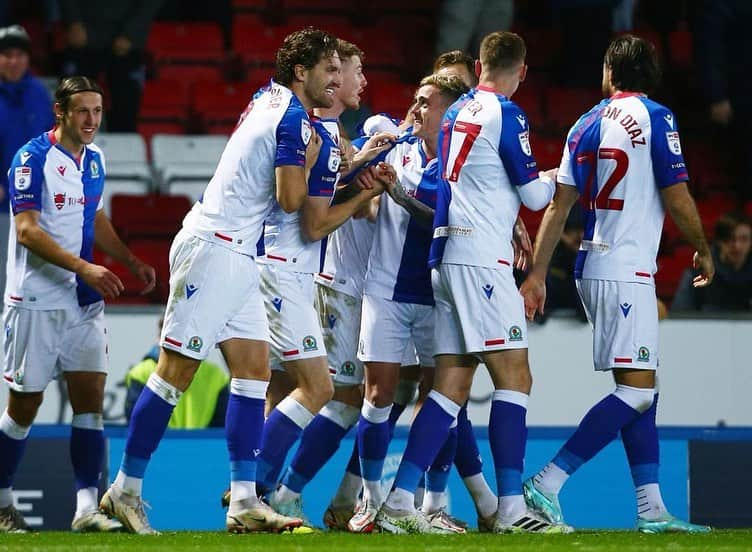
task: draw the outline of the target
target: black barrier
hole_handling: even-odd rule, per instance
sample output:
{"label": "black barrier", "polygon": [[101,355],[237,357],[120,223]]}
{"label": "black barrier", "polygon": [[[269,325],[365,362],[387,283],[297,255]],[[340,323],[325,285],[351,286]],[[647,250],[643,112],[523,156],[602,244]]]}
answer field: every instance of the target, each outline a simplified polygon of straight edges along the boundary
{"label": "black barrier", "polygon": [[710,525],[717,528],[746,528],[752,526],[752,469],[752,442],[689,441],[690,482],[690,517],[693,522]]}
{"label": "black barrier", "polygon": [[[16,506],[23,515],[29,525],[36,530],[69,530],[75,510],[76,498],[74,477],[70,459],[69,438],[30,438],[27,444],[25,454],[14,480],[13,491]],[[104,483],[108,481],[107,472],[108,445],[106,441],[105,446],[105,463],[100,481],[100,494]]]}

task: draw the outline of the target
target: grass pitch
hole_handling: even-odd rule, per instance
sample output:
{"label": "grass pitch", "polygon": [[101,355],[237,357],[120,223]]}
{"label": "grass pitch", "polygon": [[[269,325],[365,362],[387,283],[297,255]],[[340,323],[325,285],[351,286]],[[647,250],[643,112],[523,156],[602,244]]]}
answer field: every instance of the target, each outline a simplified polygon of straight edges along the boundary
{"label": "grass pitch", "polygon": [[141,536],[122,534],[77,534],[58,532],[43,532],[21,535],[0,534],[0,551],[19,550],[26,552],[101,552],[128,550],[157,550],[167,552],[193,550],[233,551],[238,550],[272,552],[283,551],[306,552],[324,552],[356,550],[368,552],[397,551],[414,552],[423,551],[434,552],[503,550],[507,552],[602,551],[626,552],[667,550],[671,552],[711,550],[715,552],[752,550],[752,529],[746,530],[719,530],[707,535],[645,535],[623,531],[581,532],[570,535],[491,535],[472,533],[462,536],[417,535],[406,536],[384,535],[355,535],[327,532],[308,535],[232,535],[220,532],[173,532],[155,536]]}

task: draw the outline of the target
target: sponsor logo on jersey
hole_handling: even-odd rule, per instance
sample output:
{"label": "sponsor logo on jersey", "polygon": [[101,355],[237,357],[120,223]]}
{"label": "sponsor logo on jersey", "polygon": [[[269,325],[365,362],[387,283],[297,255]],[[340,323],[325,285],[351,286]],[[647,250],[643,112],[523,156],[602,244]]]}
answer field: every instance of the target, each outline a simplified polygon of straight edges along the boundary
{"label": "sponsor logo on jersey", "polygon": [[626,303],[620,304],[621,311],[626,319],[632,307],[632,305],[628,303],[624,302]]}
{"label": "sponsor logo on jersey", "polygon": [[643,346],[641,346],[638,350],[638,356],[637,360],[640,362],[648,362],[650,358],[650,353],[648,348]]}
{"label": "sponsor logo on jersey", "polygon": [[189,299],[198,291],[198,287],[194,284],[186,284],[186,298]]}
{"label": "sponsor logo on jersey", "polygon": [[312,136],[312,131],[310,123],[308,119],[301,119],[301,136],[303,143],[307,146]]}
{"label": "sponsor logo on jersey", "polygon": [[509,340],[512,341],[521,341],[523,338],[522,331],[520,327],[516,325],[515,325],[510,328],[509,333]]}
{"label": "sponsor logo on jersey", "polygon": [[482,288],[489,301],[493,293],[494,287],[494,286],[490,284],[486,284]]}
{"label": "sponsor logo on jersey", "polygon": [[55,206],[58,210],[61,210],[65,204],[66,197],[66,193],[57,193],[53,195],[53,198]]}
{"label": "sponsor logo on jersey", "polygon": [[309,335],[303,338],[302,342],[303,346],[303,350],[306,352],[317,350],[318,348],[316,339],[313,336]]}
{"label": "sponsor logo on jersey", "polygon": [[351,377],[355,374],[355,364],[350,361],[345,361],[340,368],[340,374]]}
{"label": "sponsor logo on jersey", "polygon": [[474,116],[483,109],[483,105],[478,101],[477,100],[473,100],[467,104],[466,109]]}
{"label": "sponsor logo on jersey", "polygon": [[327,317],[327,323],[330,329],[333,329],[337,320],[337,317],[333,314],[328,314]]}
{"label": "sponsor logo on jersey", "polygon": [[277,311],[278,312],[282,311],[281,310],[282,304],[282,299],[278,297],[275,297],[270,300]]}
{"label": "sponsor logo on jersey", "polygon": [[532,152],[530,143],[529,138],[529,131],[525,131],[518,134],[519,144],[520,142],[521,149],[526,156],[531,156]]}
{"label": "sponsor logo on jersey", "polygon": [[21,167],[16,167],[14,173],[14,185],[16,189],[21,191],[25,190],[29,188],[31,184],[31,180],[32,168],[23,166]]}
{"label": "sponsor logo on jersey", "polygon": [[682,153],[679,136],[679,132],[673,131],[671,132],[667,132],[666,135],[669,151],[675,155],[681,155]]}
{"label": "sponsor logo on jersey", "polygon": [[202,339],[198,336],[192,336],[189,340],[187,345],[187,349],[196,352],[200,352],[203,345]]}

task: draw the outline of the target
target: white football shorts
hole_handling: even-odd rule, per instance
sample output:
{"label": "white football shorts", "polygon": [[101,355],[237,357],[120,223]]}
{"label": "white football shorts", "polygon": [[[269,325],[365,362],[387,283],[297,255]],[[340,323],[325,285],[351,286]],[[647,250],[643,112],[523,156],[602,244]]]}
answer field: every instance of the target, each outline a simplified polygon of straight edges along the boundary
{"label": "white football shorts", "polygon": [[170,293],[166,309],[160,344],[165,348],[178,352],[185,356],[199,360],[204,360],[215,345],[232,338],[269,341],[269,330],[259,285],[259,272],[253,257],[241,254],[221,245],[201,239],[182,229],[175,237],[170,252]]}
{"label": "white football shorts", "polygon": [[20,392],[43,392],[50,382],[64,372],[107,372],[107,331],[104,319],[104,301],[99,302],[79,308],[52,310],[33,310],[6,305],[3,313],[4,331],[4,363],[3,378],[11,389]]}
{"label": "white football shorts", "polygon": [[528,341],[523,299],[516,286],[511,268],[495,269],[463,265],[443,264],[432,271],[432,283],[436,308],[435,354],[478,354],[500,350],[528,348]]}
{"label": "white football shorts", "polygon": [[413,350],[417,355],[417,360],[421,366],[430,367],[436,366],[433,358],[434,306],[398,302],[385,298],[365,294],[363,299],[358,358],[364,362],[390,362],[410,365],[414,363]]}
{"label": "white football shorts", "polygon": [[658,366],[658,314],[655,288],[652,284],[586,279],[576,281],[578,291],[593,330],[593,354],[595,370],[606,371],[614,368],[645,369],[655,370]]}
{"label": "white football shorts", "polygon": [[327,286],[316,284],[316,307],[320,317],[320,323],[328,359],[329,370],[335,385],[358,385],[363,383],[364,373],[363,363],[357,358],[357,350],[361,319],[361,308],[362,300]]}
{"label": "white football shorts", "polygon": [[271,265],[261,265],[261,290],[270,328],[271,343],[270,354],[270,363],[273,369],[280,369],[283,362],[322,356],[327,354],[317,312],[315,306],[315,295],[313,274],[287,271]]}

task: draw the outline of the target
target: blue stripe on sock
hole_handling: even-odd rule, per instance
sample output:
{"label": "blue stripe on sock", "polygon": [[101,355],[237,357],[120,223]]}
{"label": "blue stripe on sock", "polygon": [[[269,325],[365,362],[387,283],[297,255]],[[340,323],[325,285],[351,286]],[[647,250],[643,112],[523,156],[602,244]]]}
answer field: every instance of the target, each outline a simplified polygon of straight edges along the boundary
{"label": "blue stripe on sock", "polygon": [[497,487],[499,496],[513,496],[522,494],[521,475],[521,471],[513,469],[504,468],[496,470],[497,480]]}
{"label": "blue stripe on sock", "polygon": [[402,461],[399,468],[394,482],[394,486],[414,494],[417,487],[417,481],[421,480],[424,472],[420,467],[408,461]]}
{"label": "blue stripe on sock", "polygon": [[120,469],[129,477],[143,478],[149,461],[149,459],[136,457],[135,456],[124,453]]}
{"label": "blue stripe on sock", "polygon": [[240,460],[230,461],[231,481],[255,481],[256,471],[256,461]]}
{"label": "blue stripe on sock", "polygon": [[553,459],[553,463],[570,475],[576,471],[584,463],[584,459],[580,458],[564,448],[562,448]]}
{"label": "blue stripe on sock", "polygon": [[634,484],[636,487],[648,484],[658,483],[659,479],[658,480],[659,464],[652,464],[631,465],[631,472]]}
{"label": "blue stripe on sock", "polygon": [[310,480],[308,477],[298,473],[291,468],[288,468],[282,482],[282,484],[294,492],[301,493]]}

